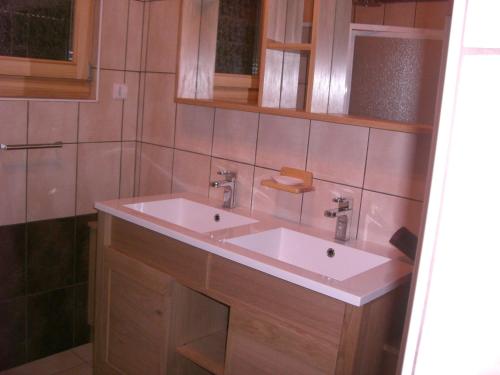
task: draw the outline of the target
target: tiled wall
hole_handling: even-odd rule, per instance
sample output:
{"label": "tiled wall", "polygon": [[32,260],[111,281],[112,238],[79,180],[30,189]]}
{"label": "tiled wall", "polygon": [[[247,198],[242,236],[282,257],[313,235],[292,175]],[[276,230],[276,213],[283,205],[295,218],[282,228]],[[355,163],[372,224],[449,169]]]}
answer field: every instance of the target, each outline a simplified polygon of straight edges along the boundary
{"label": "tiled wall", "polygon": [[[23,151],[0,151],[0,370],[81,344],[89,340],[89,329],[86,323],[88,248],[88,229],[86,223],[94,218],[93,201],[134,195],[134,183],[137,123],[144,3],[136,0],[104,0],[100,102],[0,101],[0,142],[11,144],[64,141],[64,148]],[[112,100],[113,83],[126,83],[128,87],[128,100]]]}
{"label": "tiled wall", "polygon": [[[141,195],[188,191],[218,199],[222,198],[222,192],[209,187],[209,182],[217,177],[216,172],[220,167],[238,172],[238,205],[261,210],[286,219],[334,231],[334,221],[324,218],[323,211],[332,206],[332,199],[337,195],[353,196],[355,204],[352,235],[364,240],[386,243],[392,234],[403,224],[417,234],[420,218],[430,143],[430,135],[417,135],[276,116],[186,105],[174,104],[175,62],[176,47],[173,42],[167,45],[158,37],[165,25],[169,25],[170,41],[176,40],[175,29],[179,0],[165,0],[148,3],[146,7],[146,22],[149,26],[149,37],[146,44],[147,54],[145,77],[145,94],[140,142],[141,149],[138,175],[136,179],[137,192]],[[293,195],[260,186],[260,180],[278,172],[282,165],[309,170],[314,173],[316,192],[301,195]]]}
{"label": "tiled wall", "polygon": [[[221,199],[222,192],[209,188],[209,181],[215,178],[219,167],[238,171],[238,205],[265,211],[290,220],[333,230],[334,222],[323,217],[323,210],[332,206],[331,199],[338,194],[354,196],[355,202],[353,235],[361,239],[385,243],[398,226],[405,225],[417,233],[422,201],[430,137],[282,117],[174,104],[177,37],[180,0],[163,0],[147,2],[135,0],[104,0],[101,97],[99,103],[19,101],[0,101],[0,143],[12,143],[64,141],[63,149],[48,150],[0,152],[0,246],[1,250],[0,278],[0,370],[64,349],[88,339],[88,329],[84,321],[86,277],[85,223],[94,217],[93,201],[120,197],[186,191]],[[259,180],[274,173],[285,165],[314,171],[316,191],[303,195],[292,195],[262,187]],[[112,100],[112,85],[121,82],[128,84],[128,98],[124,101]]]}

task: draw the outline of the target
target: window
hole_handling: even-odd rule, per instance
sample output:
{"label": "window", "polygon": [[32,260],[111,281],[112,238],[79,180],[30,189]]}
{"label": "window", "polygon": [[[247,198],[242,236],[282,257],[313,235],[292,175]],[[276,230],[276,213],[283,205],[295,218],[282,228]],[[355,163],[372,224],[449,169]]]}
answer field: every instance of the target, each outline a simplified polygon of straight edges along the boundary
{"label": "window", "polygon": [[89,98],[91,89],[90,74],[90,58],[93,30],[94,0],[0,0],[0,97],[31,97],[76,99]]}

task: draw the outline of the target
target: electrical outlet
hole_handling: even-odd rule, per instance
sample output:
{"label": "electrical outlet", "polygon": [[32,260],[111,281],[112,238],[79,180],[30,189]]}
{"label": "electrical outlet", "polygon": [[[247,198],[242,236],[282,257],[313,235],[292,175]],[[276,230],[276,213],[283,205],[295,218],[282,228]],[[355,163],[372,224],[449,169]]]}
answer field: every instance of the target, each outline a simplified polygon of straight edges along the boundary
{"label": "electrical outlet", "polygon": [[113,99],[118,100],[123,100],[127,99],[128,93],[128,86],[125,84],[119,84],[115,83],[113,86]]}

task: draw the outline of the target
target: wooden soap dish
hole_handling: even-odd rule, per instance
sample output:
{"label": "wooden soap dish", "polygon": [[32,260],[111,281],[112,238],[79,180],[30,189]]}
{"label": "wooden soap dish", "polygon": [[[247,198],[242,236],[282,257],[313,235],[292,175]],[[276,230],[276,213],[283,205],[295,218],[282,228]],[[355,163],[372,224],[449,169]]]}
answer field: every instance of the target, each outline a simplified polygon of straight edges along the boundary
{"label": "wooden soap dish", "polygon": [[277,182],[272,179],[262,180],[261,185],[271,188],[297,194],[302,193],[309,192],[314,190],[313,184],[313,173],[293,168],[286,167],[282,167],[280,174],[282,176],[286,176],[291,177],[298,178],[304,181],[304,183],[296,185],[288,185],[282,184]]}

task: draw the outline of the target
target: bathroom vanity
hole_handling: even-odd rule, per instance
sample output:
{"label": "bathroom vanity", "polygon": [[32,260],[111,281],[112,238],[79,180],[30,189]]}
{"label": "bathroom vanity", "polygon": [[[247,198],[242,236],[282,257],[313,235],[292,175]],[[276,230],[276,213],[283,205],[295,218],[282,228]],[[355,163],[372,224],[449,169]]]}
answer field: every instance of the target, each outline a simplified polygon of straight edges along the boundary
{"label": "bathroom vanity", "polygon": [[[233,374],[238,375],[275,374],[374,374],[383,372],[387,344],[398,335],[395,316],[406,303],[405,291],[412,267],[397,250],[353,243],[356,248],[330,241],[334,234],[278,220],[263,214],[221,209],[219,204],[187,193],[163,196],[117,200],[96,204],[99,211],[96,285],[96,308],[94,354],[95,374]],[[334,269],[335,275],[324,275]]]}

